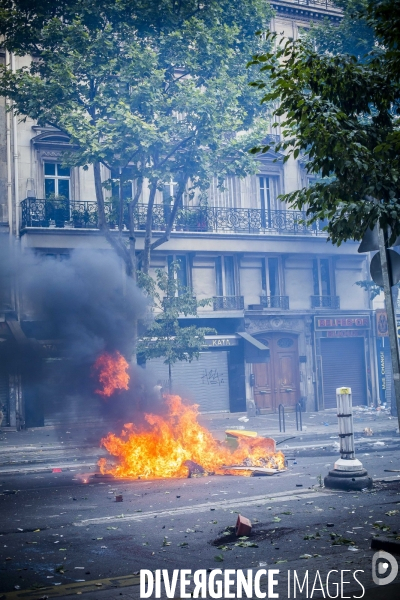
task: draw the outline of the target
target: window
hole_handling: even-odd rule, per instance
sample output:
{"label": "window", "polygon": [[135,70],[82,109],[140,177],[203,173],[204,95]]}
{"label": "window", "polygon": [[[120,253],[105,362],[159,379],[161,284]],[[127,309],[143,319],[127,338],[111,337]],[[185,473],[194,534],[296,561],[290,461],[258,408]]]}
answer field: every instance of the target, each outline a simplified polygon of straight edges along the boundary
{"label": "window", "polygon": [[173,270],[171,265],[175,262],[179,267],[175,273],[175,277],[177,281],[178,287],[178,296],[186,292],[188,287],[188,280],[187,257],[184,255],[168,255],[167,260],[168,268],[168,272],[171,276]]}
{"label": "window", "polygon": [[262,283],[262,296],[280,296],[281,294],[280,276],[279,259],[278,257],[270,257],[262,260],[262,271],[261,275]]}
{"label": "window", "polygon": [[332,291],[330,262],[329,259],[313,259],[313,274],[314,296],[331,296]]}
{"label": "window", "polygon": [[171,204],[176,195],[178,190],[178,183],[174,181],[173,182],[173,178],[171,178],[169,183],[164,184],[163,191],[163,203],[165,204]]}
{"label": "window", "polygon": [[45,198],[61,196],[69,200],[70,198],[70,167],[63,167],[60,163],[44,162],[44,184]]}
{"label": "window", "polygon": [[[112,196],[119,200],[119,180],[120,176],[119,169],[111,169],[112,187]],[[123,200],[127,200],[133,198],[134,195],[133,190],[133,183],[130,179],[130,181],[124,181],[122,188],[122,194]],[[124,169],[124,179],[128,179],[132,177],[133,173],[131,169]]]}
{"label": "window", "polygon": [[216,278],[216,295],[221,297],[224,296],[228,296],[232,297],[236,296],[235,267],[233,256],[220,256],[216,258],[215,268]]}
{"label": "window", "polygon": [[276,199],[279,194],[279,181],[277,177],[265,176],[258,176],[259,195],[261,214],[261,226],[264,228],[272,226],[274,219],[274,211],[279,210],[285,210],[285,205]]}

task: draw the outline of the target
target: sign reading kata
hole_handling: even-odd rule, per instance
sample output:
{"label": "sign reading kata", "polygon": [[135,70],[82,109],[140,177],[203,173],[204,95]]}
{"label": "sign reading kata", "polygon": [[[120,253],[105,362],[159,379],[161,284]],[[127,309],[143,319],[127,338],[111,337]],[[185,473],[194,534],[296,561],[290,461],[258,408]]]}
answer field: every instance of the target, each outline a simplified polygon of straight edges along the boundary
{"label": "sign reading kata", "polygon": [[340,317],[315,317],[315,325],[316,329],[322,329],[326,330],[333,329],[337,330],[344,329],[354,329],[361,328],[365,329],[370,327],[370,321],[369,316],[342,316]]}

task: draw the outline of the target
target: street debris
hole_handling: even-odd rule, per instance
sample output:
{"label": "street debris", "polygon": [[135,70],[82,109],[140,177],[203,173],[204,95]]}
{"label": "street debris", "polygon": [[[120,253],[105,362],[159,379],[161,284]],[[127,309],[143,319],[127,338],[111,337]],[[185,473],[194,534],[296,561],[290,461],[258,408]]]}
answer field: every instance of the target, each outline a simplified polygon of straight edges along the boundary
{"label": "street debris", "polygon": [[121,494],[117,495],[115,497],[115,502],[123,502],[123,495]]}
{"label": "street debris", "polygon": [[373,430],[369,427],[367,427],[363,429],[363,434],[366,436],[373,436]]}
{"label": "street debris", "polygon": [[239,514],[237,520],[235,529],[235,533],[237,537],[241,537],[243,536],[250,535],[252,529],[252,525],[250,520],[247,518]]}

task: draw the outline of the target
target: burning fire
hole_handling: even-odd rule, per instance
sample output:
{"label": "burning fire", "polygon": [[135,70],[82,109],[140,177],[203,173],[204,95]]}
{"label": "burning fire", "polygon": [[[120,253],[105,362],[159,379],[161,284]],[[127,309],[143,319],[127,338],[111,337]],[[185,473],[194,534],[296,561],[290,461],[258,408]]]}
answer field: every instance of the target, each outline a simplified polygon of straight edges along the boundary
{"label": "burning fire", "polygon": [[284,454],[275,451],[274,441],[263,438],[239,438],[237,449],[231,452],[227,446],[213,438],[210,432],[203,428],[197,421],[198,406],[185,406],[179,396],[167,396],[166,401],[168,412],[165,417],[151,414],[144,415],[148,427],[138,429],[133,423],[126,424],[120,438],[111,432],[101,443],[118,461],[115,466],[108,464],[106,459],[100,459],[99,464],[101,473],[123,478],[155,478],[188,477],[188,466],[185,465],[186,461],[191,461],[202,467],[205,471],[220,474],[228,472],[223,466],[243,465],[249,467],[261,467],[284,468]]}
{"label": "burning fire", "polygon": [[96,389],[94,392],[104,397],[109,397],[117,390],[129,390],[128,384],[130,379],[130,375],[126,372],[129,366],[128,363],[122,355],[117,351],[112,354],[105,352],[97,359],[93,366],[93,372],[97,375],[99,382],[102,386],[102,389]]}

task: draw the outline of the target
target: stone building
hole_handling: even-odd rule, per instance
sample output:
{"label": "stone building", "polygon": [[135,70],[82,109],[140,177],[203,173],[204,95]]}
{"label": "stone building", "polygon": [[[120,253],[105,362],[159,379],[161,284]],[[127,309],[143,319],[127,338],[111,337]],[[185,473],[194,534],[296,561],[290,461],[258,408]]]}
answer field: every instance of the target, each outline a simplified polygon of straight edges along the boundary
{"label": "stone building", "polygon": [[[181,214],[169,241],[154,251],[151,268],[166,267],[172,259],[180,262],[182,283],[191,286],[197,299],[212,298],[212,303],[199,311],[198,318],[185,321],[216,328],[218,334],[207,339],[208,348],[194,363],[178,363],[173,370],[174,387],[200,404],[203,411],[243,411],[253,403],[259,412],[276,412],[280,404],[292,411],[299,402],[304,411],[335,407],[335,387],[352,386],[355,404],[377,403],[379,394],[372,305],[366,292],[356,285],[356,281],[368,279],[368,256],[357,254],[358,244],[349,242],[338,248],[327,242],[322,223],[313,227],[301,225],[302,213],[287,209],[277,198],[280,193],[292,191],[307,183],[307,174],[301,160],[274,162],[276,155],[271,152],[260,158],[259,173],[243,180],[230,177],[223,192],[211,184],[208,207],[191,206]],[[0,228],[2,237],[37,252],[57,256],[67,255],[75,248],[110,249],[96,227],[96,206],[92,171],[62,168],[60,157],[69,140],[55,128],[41,127],[29,119],[21,123],[5,113],[4,102],[0,107]],[[340,11],[329,2],[276,0],[271,3],[276,12],[271,27],[293,39],[311,22],[325,18],[340,20]],[[33,425],[29,416],[29,393],[3,360],[0,366],[0,403],[5,406],[3,426]],[[16,296],[11,294],[0,308],[0,348],[26,341],[26,316],[19,308]],[[143,246],[144,210],[147,198],[145,189],[137,216],[137,241],[139,251]],[[161,235],[163,226],[163,194],[158,192],[154,236]],[[57,210],[48,198],[52,193],[69,199],[67,209]],[[146,367],[166,379],[165,367],[161,361],[151,361]],[[20,62],[20,58],[3,54],[1,60]],[[111,176],[104,170],[104,179]]]}

